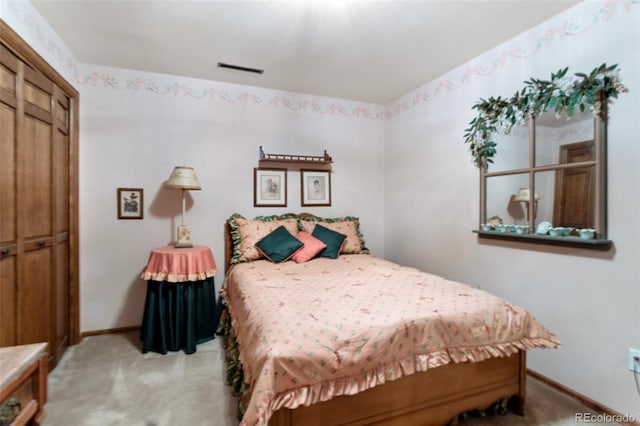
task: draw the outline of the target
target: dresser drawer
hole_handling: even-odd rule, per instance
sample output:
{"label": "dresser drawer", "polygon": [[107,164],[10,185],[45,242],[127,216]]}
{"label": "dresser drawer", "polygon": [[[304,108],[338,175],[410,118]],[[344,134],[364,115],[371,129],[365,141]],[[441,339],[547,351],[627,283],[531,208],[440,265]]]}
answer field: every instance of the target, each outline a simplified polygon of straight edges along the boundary
{"label": "dresser drawer", "polygon": [[[1,348],[0,358],[4,358],[7,364],[7,371],[12,370],[14,374],[8,374],[7,377],[2,377],[2,387],[0,391],[0,426],[19,426],[27,424],[40,424],[44,415],[42,408],[46,402],[47,380],[47,356],[43,349],[47,346],[40,347],[34,345],[30,347],[14,347],[18,352],[18,356],[14,356],[11,352],[12,348]],[[26,348],[26,358],[24,363],[20,362],[21,348]]]}
{"label": "dresser drawer", "polygon": [[0,426],[18,426],[26,424],[38,410],[38,403],[34,396],[33,377],[28,377],[25,381],[20,384],[18,388],[4,399],[0,407]]}

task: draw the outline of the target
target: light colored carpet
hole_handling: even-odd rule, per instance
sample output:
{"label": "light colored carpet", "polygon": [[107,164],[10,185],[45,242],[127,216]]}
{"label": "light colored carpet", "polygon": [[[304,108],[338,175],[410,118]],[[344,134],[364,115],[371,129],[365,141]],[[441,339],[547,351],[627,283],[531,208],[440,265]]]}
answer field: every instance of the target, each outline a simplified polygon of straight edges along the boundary
{"label": "light colored carpet", "polygon": [[[197,346],[197,353],[186,355],[181,351],[164,355],[153,353],[142,354],[137,332],[87,337],[79,344],[69,348],[56,368],[49,374],[48,401],[45,407],[46,416],[42,426],[104,426],[108,425],[141,426],[206,425],[219,426],[238,426],[235,415],[236,403],[224,381],[225,367],[221,338]],[[460,426],[482,426],[486,425],[507,426],[567,426],[576,424],[575,413],[593,413],[587,407],[528,376],[527,390],[526,417],[510,414],[505,416],[473,417],[462,422]],[[589,423],[594,426],[604,423]]]}

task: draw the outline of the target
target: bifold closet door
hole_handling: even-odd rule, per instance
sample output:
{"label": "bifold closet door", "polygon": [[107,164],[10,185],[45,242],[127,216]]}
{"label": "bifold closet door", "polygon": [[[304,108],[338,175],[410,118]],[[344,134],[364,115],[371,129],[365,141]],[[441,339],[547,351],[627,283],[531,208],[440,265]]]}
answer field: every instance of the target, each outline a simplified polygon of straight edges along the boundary
{"label": "bifold closet door", "polygon": [[40,73],[25,65],[22,85],[23,97],[22,134],[19,139],[19,150],[18,154],[19,168],[18,202],[23,213],[20,218],[22,242],[23,246],[18,296],[18,339],[21,344],[44,342],[51,343],[52,329],[56,325],[52,323],[54,254],[54,201],[55,193],[53,167],[54,150],[53,102],[53,83]]}
{"label": "bifold closet door", "polygon": [[49,343],[50,366],[54,366],[69,344],[70,328],[69,322],[70,298],[70,136],[70,100],[61,89],[43,74],[23,62],[4,46],[0,45],[0,178],[0,346],[18,345],[42,342]]}
{"label": "bifold closet door", "polygon": [[17,88],[19,60],[0,43],[0,347],[17,345],[17,294],[18,272],[17,249],[18,239],[17,218],[18,214],[17,199],[17,134],[18,111]]}

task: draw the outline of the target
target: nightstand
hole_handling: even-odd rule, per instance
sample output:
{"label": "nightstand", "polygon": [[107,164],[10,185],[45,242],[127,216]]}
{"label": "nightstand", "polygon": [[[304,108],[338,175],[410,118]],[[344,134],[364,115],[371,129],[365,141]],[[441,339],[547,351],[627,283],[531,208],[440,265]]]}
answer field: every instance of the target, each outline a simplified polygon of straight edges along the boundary
{"label": "nightstand", "polygon": [[171,246],[163,246],[152,250],[147,264],[141,276],[148,283],[141,331],[142,353],[152,351],[162,353],[184,349],[185,353],[190,354],[196,352],[196,345],[215,338],[217,319],[214,276],[218,271],[211,250],[205,246],[195,246],[188,248],[178,248]]}

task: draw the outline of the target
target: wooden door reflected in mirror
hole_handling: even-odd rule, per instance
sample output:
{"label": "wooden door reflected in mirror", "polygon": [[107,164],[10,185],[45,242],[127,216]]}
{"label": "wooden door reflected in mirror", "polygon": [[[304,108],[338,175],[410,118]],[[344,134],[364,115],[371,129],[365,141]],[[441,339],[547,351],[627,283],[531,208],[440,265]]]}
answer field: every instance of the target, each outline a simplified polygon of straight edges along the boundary
{"label": "wooden door reflected in mirror", "polygon": [[[594,181],[595,177],[594,166],[584,166],[568,169],[563,169],[556,172],[554,197],[553,224],[557,226],[570,227],[578,229],[583,228],[594,228]],[[594,144],[592,140],[588,141],[561,145],[559,154],[560,164],[565,164],[594,161]]]}

